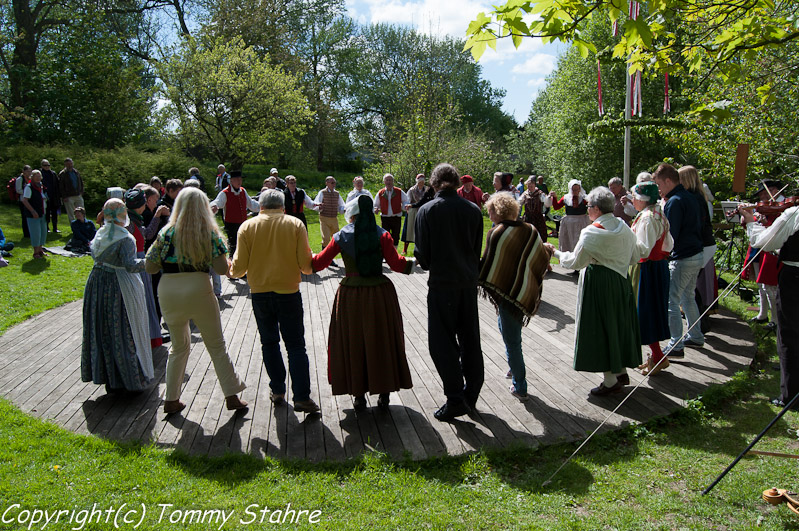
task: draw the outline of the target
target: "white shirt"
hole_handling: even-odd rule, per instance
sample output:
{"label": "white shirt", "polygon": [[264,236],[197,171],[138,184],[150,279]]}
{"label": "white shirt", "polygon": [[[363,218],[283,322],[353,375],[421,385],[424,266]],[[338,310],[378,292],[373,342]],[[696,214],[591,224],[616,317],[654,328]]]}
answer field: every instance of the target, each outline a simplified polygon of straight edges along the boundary
{"label": "white shirt", "polygon": [[608,213],[597,218],[594,222],[602,225],[604,230],[591,224],[583,229],[574,251],[569,252],[555,251],[555,255],[559,260],[562,266],[571,269],[582,269],[591,264],[597,264],[602,265],[618,273],[627,279],[628,267],[639,260],[636,245],[636,237],[624,221]]}
{"label": "white shirt", "polygon": [[360,190],[354,189],[348,193],[346,200],[347,203],[356,198],[362,195],[366,195],[373,199],[372,195],[367,189],[363,188]]}
{"label": "white shirt", "polygon": [[[247,208],[254,213],[258,213],[260,209],[259,203],[251,198],[243,187],[240,187],[237,191],[230,187],[233,194],[237,196],[241,193],[244,193],[247,199]],[[224,209],[226,204],[227,196],[224,191],[220,191],[216,198],[210,203],[211,207],[215,206],[219,209]]]}
{"label": "white shirt", "polygon": [[[771,226],[767,228],[757,223],[748,223],[746,229],[752,247],[761,249],[768,252],[776,252],[783,246],[787,239],[799,230],[799,207],[791,207],[784,211],[775,221]],[[790,266],[799,267],[799,262],[783,261],[783,263]]]}
{"label": "white shirt", "polygon": [[[27,199],[31,199],[32,195],[31,187],[30,184],[26,184],[24,188],[24,190],[21,196],[23,198]],[[46,211],[47,203],[47,197],[45,192],[42,193],[43,205],[43,207]]]}
{"label": "white shirt", "polygon": [[[320,190],[315,199],[314,198],[314,203],[322,205],[324,198],[324,192],[329,189],[325,188]],[[344,201],[339,192],[337,210],[341,213],[345,213],[346,207]],[[320,207],[312,207],[319,211]]]}
{"label": "white shirt", "polygon": [[[663,252],[669,252],[673,249],[674,241],[669,230],[668,221],[662,213],[660,206],[656,204],[646,208],[633,223],[632,229],[636,237],[637,242],[637,260],[648,257],[660,237],[665,231],[665,235],[662,247]],[[656,216],[656,211],[660,211],[661,216]]]}
{"label": "white shirt", "polygon": [[[392,217],[401,216],[403,212],[394,213],[391,204],[391,199],[398,190],[401,198],[401,208],[403,208],[411,203],[406,193],[397,187],[393,187],[391,191],[386,189],[385,195],[388,202],[387,214],[380,214],[386,217]],[[374,199],[374,210],[380,210],[380,199],[379,194]]]}

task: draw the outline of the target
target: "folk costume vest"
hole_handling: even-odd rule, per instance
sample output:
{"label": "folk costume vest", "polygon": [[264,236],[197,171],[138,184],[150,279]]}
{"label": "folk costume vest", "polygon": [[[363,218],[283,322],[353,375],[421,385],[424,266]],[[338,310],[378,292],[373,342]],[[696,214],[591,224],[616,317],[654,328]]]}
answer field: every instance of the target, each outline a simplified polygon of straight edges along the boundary
{"label": "folk costume vest", "polygon": [[[391,208],[394,216],[401,215],[402,211],[401,197],[402,193],[400,189],[396,187],[393,188],[391,199]],[[382,188],[378,193],[380,204],[381,214],[387,217],[388,213],[389,200],[388,200],[386,188]]]}
{"label": "folk costume vest", "polygon": [[323,201],[319,210],[320,216],[329,217],[337,217],[338,213],[338,203],[340,195],[338,191],[335,190],[331,192],[326,188],[322,191],[323,197]]}
{"label": "folk costume vest", "polygon": [[288,189],[285,192],[285,211],[287,214],[296,215],[304,212],[305,191],[301,189],[297,188],[294,197]]}
{"label": "folk costume vest", "polygon": [[223,191],[226,195],[226,203],[224,209],[224,221],[228,223],[243,223],[247,218],[247,198],[245,190],[242,188],[239,189],[239,193],[237,194],[228,186]]}

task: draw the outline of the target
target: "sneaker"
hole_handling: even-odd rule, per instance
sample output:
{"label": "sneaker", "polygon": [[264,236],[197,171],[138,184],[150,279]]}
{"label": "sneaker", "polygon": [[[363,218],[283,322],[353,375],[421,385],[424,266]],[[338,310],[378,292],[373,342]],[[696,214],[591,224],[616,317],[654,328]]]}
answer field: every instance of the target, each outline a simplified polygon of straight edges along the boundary
{"label": "sneaker", "polygon": [[294,401],[294,409],[296,412],[315,413],[320,411],[319,406],[311,399],[303,401]]}
{"label": "sneaker", "polygon": [[765,325],[764,324],[764,328],[765,328],[768,330],[774,330],[778,327],[777,326],[776,322],[772,321]]}
{"label": "sneaker", "polygon": [[686,339],[683,345],[696,348],[704,348],[704,341],[703,343],[699,343],[690,339]]}
{"label": "sneaker", "polygon": [[269,397],[271,402],[275,405],[280,405],[284,403],[285,401],[285,393],[276,393],[272,391],[270,391],[270,395]]}
{"label": "sneaker", "polygon": [[525,402],[529,399],[529,395],[526,393],[522,393],[518,392],[514,386],[511,386],[509,389],[512,395],[516,398],[521,402]]}
{"label": "sneaker", "polygon": [[510,370],[506,373],[505,378],[508,379],[512,379],[512,372]]}
{"label": "sneaker", "polygon": [[669,359],[682,359],[685,357],[684,350],[685,349],[672,349],[667,355]]}

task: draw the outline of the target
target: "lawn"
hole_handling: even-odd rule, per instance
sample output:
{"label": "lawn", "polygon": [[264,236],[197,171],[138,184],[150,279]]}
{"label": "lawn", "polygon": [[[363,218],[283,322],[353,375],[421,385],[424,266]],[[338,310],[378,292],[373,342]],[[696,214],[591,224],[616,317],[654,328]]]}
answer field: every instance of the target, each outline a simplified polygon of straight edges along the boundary
{"label": "lawn", "polygon": [[[778,374],[773,368],[773,335],[761,341],[762,363],[753,372],[741,373],[725,385],[713,387],[679,413],[594,438],[548,485],[543,484],[576,448],[576,443],[530,449],[522,447],[420,461],[394,461],[377,452],[349,462],[312,465],[305,462],[230,455],[219,458],[197,457],[154,446],[127,444],[75,434],[24,414],[4,399],[0,404],[0,529],[114,529],[115,516],[120,529],[131,529],[141,519],[140,529],[263,529],[277,518],[301,528],[350,529],[799,529],[795,516],[785,506],[771,507],[758,498],[767,487],[797,488],[796,461],[762,456],[745,458],[707,497],[700,494],[778,411],[766,400],[777,393]],[[39,265],[30,259],[31,248],[22,246],[0,274],[3,278],[0,331],[43,310],[79,297],[92,261],[55,257]],[[769,432],[757,449],[798,454],[797,414],[791,411]],[[19,241],[17,210],[0,206],[0,223],[10,240]],[[30,522],[43,515],[31,511],[61,511],[58,522]],[[747,304],[732,295],[723,304],[744,315]],[[313,250],[319,250],[318,229],[310,225]]]}

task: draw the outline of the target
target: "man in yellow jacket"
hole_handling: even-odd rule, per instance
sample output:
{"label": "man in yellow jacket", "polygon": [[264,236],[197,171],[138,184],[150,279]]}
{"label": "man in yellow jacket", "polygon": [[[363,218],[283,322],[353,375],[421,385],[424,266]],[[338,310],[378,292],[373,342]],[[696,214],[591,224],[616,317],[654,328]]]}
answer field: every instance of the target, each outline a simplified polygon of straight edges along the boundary
{"label": "man in yellow jacket", "polygon": [[282,335],[288,355],[295,412],[318,413],[319,407],[310,397],[309,363],[305,347],[302,300],[299,288],[301,273],[312,274],[312,255],[306,230],[301,220],[284,214],[284,193],[279,190],[263,190],[259,198],[260,214],[243,222],[239,230],[237,244],[229,275],[233,278],[246,276],[251,292],[252,305],[261,340],[264,364],[270,379],[270,398],[275,405],[284,403],[286,390],[286,371],[280,349],[280,336]]}

